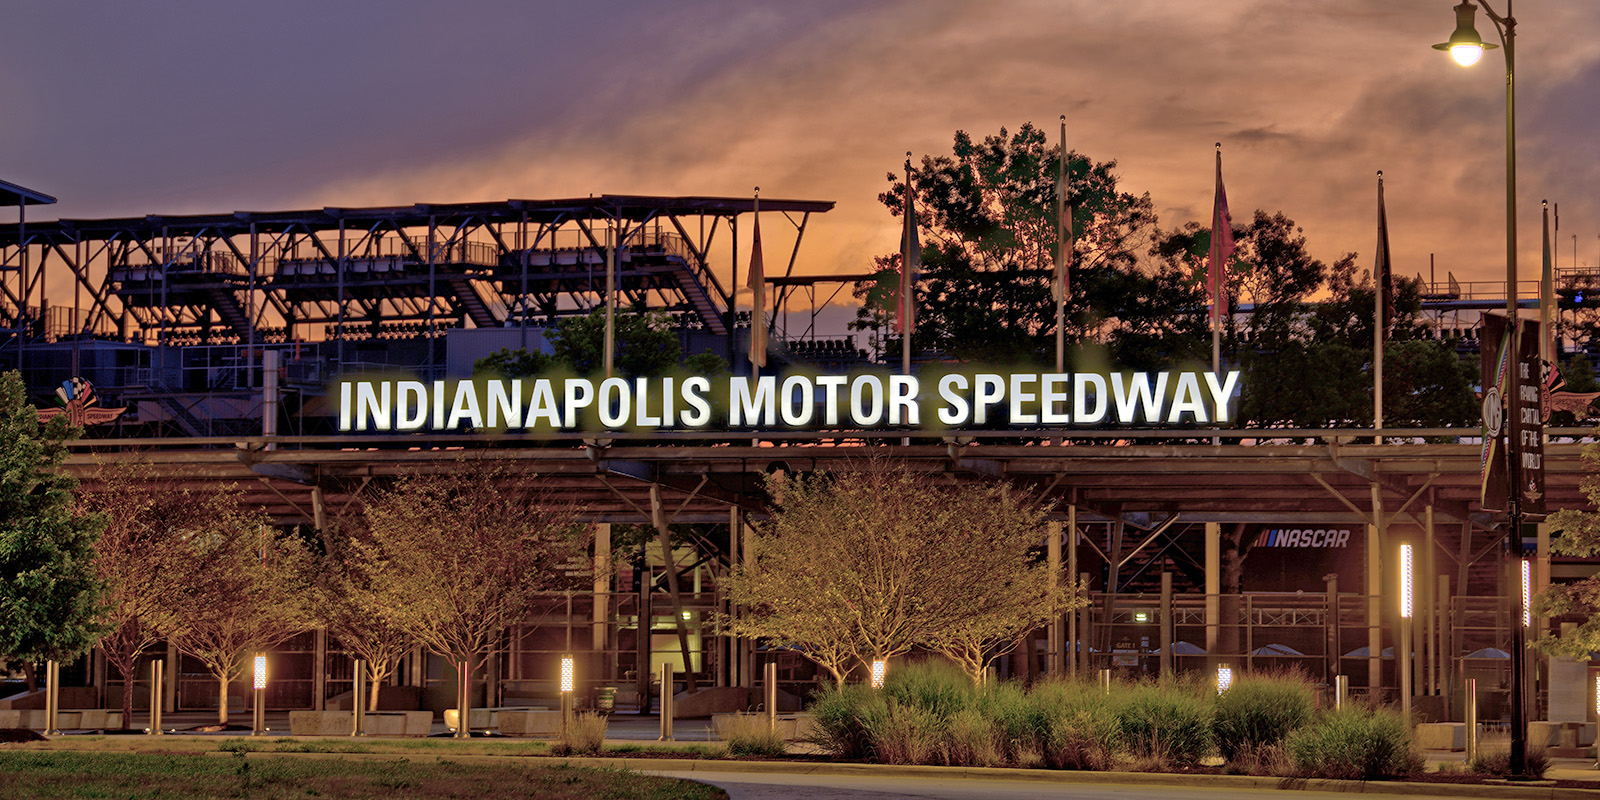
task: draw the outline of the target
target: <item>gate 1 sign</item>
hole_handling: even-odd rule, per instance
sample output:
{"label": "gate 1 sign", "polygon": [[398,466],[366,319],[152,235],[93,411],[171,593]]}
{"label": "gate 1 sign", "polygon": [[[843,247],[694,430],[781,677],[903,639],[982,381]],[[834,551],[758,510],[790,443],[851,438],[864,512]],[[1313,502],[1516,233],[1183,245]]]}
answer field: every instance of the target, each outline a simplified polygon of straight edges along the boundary
{"label": "gate 1 sign", "polygon": [[1239,372],[1164,371],[1120,373],[953,373],[927,377],[873,373],[710,378],[702,376],[594,380],[570,376],[456,381],[342,380],[338,386],[340,431],[495,430],[605,430],[704,429],[720,423],[731,429],[769,429],[917,427],[922,428],[1004,428],[1022,426],[1085,427],[1108,425],[1189,426],[1229,423]]}

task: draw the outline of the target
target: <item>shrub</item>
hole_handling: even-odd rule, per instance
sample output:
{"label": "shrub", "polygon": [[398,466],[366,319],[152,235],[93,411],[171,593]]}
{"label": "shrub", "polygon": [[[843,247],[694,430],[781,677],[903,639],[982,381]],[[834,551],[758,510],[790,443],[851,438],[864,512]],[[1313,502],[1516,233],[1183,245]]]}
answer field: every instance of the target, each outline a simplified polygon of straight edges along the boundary
{"label": "shrub", "polygon": [[1029,726],[1034,747],[1046,766],[1058,769],[1105,770],[1115,766],[1121,732],[1117,718],[1115,701],[1097,686],[1082,681],[1058,680],[1037,685],[1029,697]]}
{"label": "shrub", "polygon": [[864,723],[869,734],[874,757],[880,762],[890,764],[930,764],[944,737],[945,721],[928,710],[892,700],[879,709],[870,708]]}
{"label": "shrub", "polygon": [[1408,724],[1395,711],[1352,708],[1319,715],[1307,725],[1289,734],[1283,745],[1297,772],[1308,777],[1355,780],[1370,780],[1406,776],[1421,769],[1423,762],[1421,755],[1413,749]]}
{"label": "shrub", "polygon": [[881,695],[867,687],[858,685],[848,685],[841,688],[829,687],[820,692],[810,709],[817,727],[817,733],[809,740],[828,754],[841,759],[863,759],[871,757],[874,752],[872,734],[868,726],[868,719],[882,716],[887,713],[886,703]]}
{"label": "shrub", "polygon": [[1177,686],[1140,685],[1128,689],[1117,704],[1116,719],[1122,742],[1132,756],[1139,759],[1151,759],[1160,764],[1170,763],[1182,765],[1195,764],[1212,750],[1212,702],[1202,690],[1193,687]]}
{"label": "shrub", "polygon": [[787,754],[788,748],[783,736],[771,726],[765,714],[733,714],[717,718],[717,736],[724,741],[729,754],[739,756],[758,756],[779,757]]}
{"label": "shrub", "polygon": [[1018,682],[992,683],[983,688],[975,699],[973,708],[989,722],[995,742],[1004,763],[1031,766],[1037,764],[1040,759],[1040,751],[1037,742],[1035,719],[1035,705]]}
{"label": "shrub", "polygon": [[932,660],[909,665],[886,676],[883,693],[889,701],[928,712],[938,719],[947,720],[974,703],[977,693],[971,679],[957,665],[941,660]]}
{"label": "shrub", "polygon": [[1308,682],[1298,674],[1267,675],[1263,674],[1250,674],[1239,677],[1215,702],[1213,717],[1213,730],[1217,746],[1225,760],[1232,762],[1248,754],[1252,759],[1261,748],[1280,744],[1286,735],[1310,721],[1315,704],[1314,691]]}
{"label": "shrub", "polygon": [[[1469,772],[1505,777],[1511,775],[1509,742],[1503,747],[1480,747],[1479,751],[1466,765]],[[1532,777],[1542,778],[1550,765],[1544,747],[1528,746],[1526,750],[1527,774]]]}
{"label": "shrub", "polygon": [[608,726],[608,716],[595,712],[579,712],[565,731],[550,748],[552,755],[560,756],[579,755],[597,755],[602,749]]}
{"label": "shrub", "polygon": [[1009,758],[1000,725],[978,708],[968,708],[957,712],[948,721],[942,732],[940,746],[945,764],[949,766],[1003,766],[1009,762]]}

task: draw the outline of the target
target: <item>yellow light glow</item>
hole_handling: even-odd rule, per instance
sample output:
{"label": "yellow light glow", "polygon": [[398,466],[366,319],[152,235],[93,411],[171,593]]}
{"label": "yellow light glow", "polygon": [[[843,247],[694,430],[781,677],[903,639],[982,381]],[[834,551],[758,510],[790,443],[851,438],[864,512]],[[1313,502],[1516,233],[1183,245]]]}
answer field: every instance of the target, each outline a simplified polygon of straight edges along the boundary
{"label": "yellow light glow", "polygon": [[1217,672],[1217,690],[1219,695],[1225,692],[1231,685],[1233,678],[1233,670],[1228,666],[1219,666]]}
{"label": "yellow light glow", "polygon": [[1401,585],[1400,590],[1400,613],[1402,618],[1411,619],[1414,613],[1413,578],[1413,549],[1411,544],[1401,544],[1399,549],[1400,557],[1400,564],[1399,569]]}
{"label": "yellow light glow", "polygon": [[1595,701],[1597,717],[1600,717],[1600,675],[1597,675],[1595,681]]}
{"label": "yellow light glow", "polygon": [[1454,61],[1464,67],[1471,67],[1480,60],[1484,48],[1478,44],[1456,44],[1449,47],[1449,52]]}
{"label": "yellow light glow", "polygon": [[575,687],[575,661],[572,655],[566,655],[561,658],[560,691],[563,693],[570,693],[574,691]]}
{"label": "yellow light glow", "polygon": [[691,619],[691,612],[686,610],[681,612],[681,618],[687,621]]}
{"label": "yellow light glow", "polygon": [[254,661],[254,673],[253,688],[259,690],[266,688],[267,674],[267,659],[264,654],[255,656]]}
{"label": "yellow light glow", "polygon": [[886,667],[887,665],[885,660],[873,660],[871,668],[871,687],[874,689],[880,689],[883,687],[886,675]]}
{"label": "yellow light glow", "polygon": [[1531,607],[1531,586],[1532,580],[1530,559],[1521,559],[1522,622],[1525,627],[1531,627],[1532,620]]}

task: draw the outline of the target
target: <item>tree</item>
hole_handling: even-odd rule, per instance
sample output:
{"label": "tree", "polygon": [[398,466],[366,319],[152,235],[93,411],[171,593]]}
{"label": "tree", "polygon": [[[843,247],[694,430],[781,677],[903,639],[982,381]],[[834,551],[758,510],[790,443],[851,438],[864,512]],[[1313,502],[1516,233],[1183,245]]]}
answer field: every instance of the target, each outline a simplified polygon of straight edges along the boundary
{"label": "tree", "polygon": [[518,623],[534,611],[541,597],[551,591],[579,587],[588,568],[584,555],[590,529],[577,521],[579,509],[540,490],[533,480],[481,462],[465,462],[446,474],[411,475],[366,504],[363,513],[370,537],[351,540],[352,566],[385,620],[458,666],[462,678],[458,690],[461,725],[457,735],[465,735],[470,726],[470,676],[508,626]]}
{"label": "tree", "polygon": [[[1056,309],[1049,285],[1059,228],[1053,210],[1061,148],[1047,146],[1045,133],[1026,123],[1013,134],[1004,129],[979,141],[958,130],[950,156],[924,156],[914,174],[923,272],[917,292],[917,347],[937,349],[958,359],[990,363],[1052,362]],[[1151,198],[1120,190],[1114,162],[1099,162],[1069,151],[1068,183],[1075,235],[1066,328],[1069,342],[1087,338],[1110,346],[1114,356],[1133,356],[1127,363],[1137,366],[1143,352],[1169,350],[1176,359],[1199,352],[1203,305],[1193,280],[1161,263],[1142,263],[1141,256],[1157,230]],[[891,315],[900,255],[878,257],[879,280],[862,288],[865,302],[855,327],[881,329]],[[879,198],[895,216],[902,213],[906,188],[901,176],[889,174],[890,188]]]}
{"label": "tree", "polygon": [[91,648],[103,632],[98,620],[101,585],[94,570],[94,548],[102,520],[73,507],[74,481],[59,470],[67,451],[64,443],[79,433],[60,416],[41,427],[35,408],[26,403],[25,388],[19,372],[0,374],[0,660],[20,662],[30,671],[38,661],[74,659]]}
{"label": "tree", "polygon": [[95,569],[106,590],[100,620],[107,633],[99,644],[107,660],[122,678],[121,707],[125,724],[131,723],[137,662],[143,653],[162,639],[164,630],[172,635],[181,629],[177,606],[172,600],[184,589],[176,580],[184,571],[183,560],[187,547],[184,537],[196,531],[209,508],[205,501],[184,490],[152,480],[146,469],[124,465],[102,464],[78,494],[79,508],[104,520],[105,526],[95,548]]}
{"label": "tree", "polygon": [[390,613],[373,579],[378,566],[368,561],[377,553],[371,545],[371,535],[361,518],[341,517],[324,534],[325,552],[317,559],[316,576],[319,603],[317,620],[351,654],[364,662],[369,694],[367,708],[374,711],[379,707],[381,684],[395,671],[414,641]]}
{"label": "tree", "polygon": [[[1577,628],[1556,638],[1548,634],[1541,636],[1536,645],[1550,654],[1587,660],[1591,651],[1600,650],[1600,574],[1568,584],[1553,584],[1539,597],[1538,612],[1549,616],[1572,615],[1580,618]],[[1551,532],[1551,551],[1556,554],[1590,559],[1600,553],[1600,513],[1579,509],[1562,509],[1549,515],[1547,522]],[[1593,508],[1600,502],[1600,445],[1590,444],[1584,448],[1583,460],[1586,471],[1579,486]]]}
{"label": "tree", "polygon": [[[599,307],[586,315],[561,318],[546,334],[552,353],[504,349],[478,360],[474,365],[474,372],[497,374],[507,378],[532,376],[554,369],[564,369],[580,376],[604,372],[605,309]],[[664,314],[619,311],[614,318],[614,365],[619,376],[631,378],[666,374],[678,368],[681,362],[693,373],[713,375],[727,372],[727,364],[721,357],[705,352],[685,358],[671,318]]]}
{"label": "tree", "polygon": [[203,512],[196,514],[191,526],[179,533],[183,548],[175,564],[169,566],[175,588],[169,600],[173,614],[172,625],[160,631],[171,643],[200,661],[219,682],[219,724],[228,722],[228,685],[242,676],[248,656],[268,650],[314,625],[309,549],[298,537],[278,530],[260,511],[242,507],[240,491],[232,488],[198,497]]}
{"label": "tree", "polygon": [[1029,560],[1028,547],[1041,539],[1043,509],[1029,497],[997,487],[937,485],[899,463],[873,461],[839,471],[768,479],[776,507],[769,522],[754,528],[755,567],[735,569],[728,588],[731,601],[745,610],[727,622],[736,635],[761,638],[805,653],[842,685],[851,670],[925,645],[953,655],[977,678],[989,662],[1025,632],[1063,607],[1061,591],[1050,591],[1043,567]]}

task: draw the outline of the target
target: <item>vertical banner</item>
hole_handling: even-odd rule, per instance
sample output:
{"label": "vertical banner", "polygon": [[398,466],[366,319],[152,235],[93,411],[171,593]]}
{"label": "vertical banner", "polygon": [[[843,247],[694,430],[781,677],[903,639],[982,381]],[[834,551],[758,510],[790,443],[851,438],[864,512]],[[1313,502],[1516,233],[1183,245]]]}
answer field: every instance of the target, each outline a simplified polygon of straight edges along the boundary
{"label": "vertical banner", "polygon": [[[1545,513],[1543,449],[1543,365],[1540,357],[1542,326],[1535,320],[1521,320],[1516,353],[1511,353],[1505,315],[1485,313],[1480,336],[1484,431],[1480,504],[1485,511],[1509,511],[1511,499],[1520,500],[1523,514],[1541,516]],[[1511,461],[1517,465],[1514,476],[1509,468]]]}

